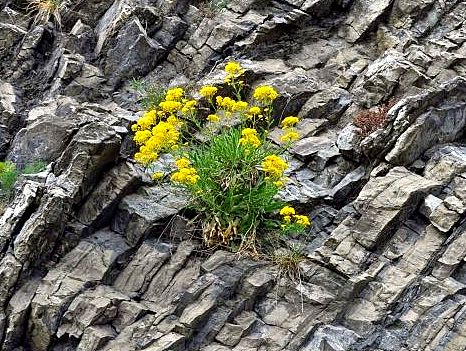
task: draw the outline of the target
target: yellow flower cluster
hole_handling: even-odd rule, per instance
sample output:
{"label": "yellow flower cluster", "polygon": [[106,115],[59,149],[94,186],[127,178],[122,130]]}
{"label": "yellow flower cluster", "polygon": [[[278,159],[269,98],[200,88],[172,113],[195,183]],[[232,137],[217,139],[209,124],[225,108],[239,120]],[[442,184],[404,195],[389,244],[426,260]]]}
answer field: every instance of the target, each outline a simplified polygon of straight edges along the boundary
{"label": "yellow flower cluster", "polygon": [[295,141],[299,139],[300,135],[295,129],[295,125],[299,122],[299,117],[290,116],[285,118],[281,121],[282,129],[284,132],[280,139],[281,142],[289,143]]}
{"label": "yellow flower cluster", "polygon": [[184,95],[184,90],[181,88],[172,88],[167,91],[165,98],[166,101],[178,101],[182,99]]}
{"label": "yellow flower cluster", "polygon": [[258,135],[258,133],[256,129],[250,128],[244,128],[241,134],[242,136],[239,141],[239,144],[244,146],[247,147],[251,146],[255,148],[259,147],[261,145],[261,141]]}
{"label": "yellow flower cluster", "polygon": [[155,110],[151,110],[146,112],[141,116],[136,123],[131,126],[133,132],[145,130],[149,129],[154,124],[155,124],[157,117],[157,113]]}
{"label": "yellow flower cluster", "polygon": [[[230,62],[226,64],[225,69],[226,73],[229,75],[225,78],[225,82],[228,84],[234,84],[237,79],[245,73],[245,71],[238,62]],[[238,83],[243,84],[242,80]]]}
{"label": "yellow flower cluster", "polygon": [[177,183],[187,185],[193,185],[198,182],[200,178],[195,168],[191,166],[191,162],[186,158],[182,158],[175,161],[178,171],[173,173],[171,176],[171,181]]}
{"label": "yellow flower cluster", "polygon": [[277,91],[272,87],[267,85],[263,86],[260,86],[256,88],[253,94],[254,99],[261,103],[265,105],[270,105],[279,95]]}
{"label": "yellow flower cluster", "polygon": [[283,128],[289,128],[293,127],[299,122],[299,118],[298,117],[290,116],[283,119],[281,123]]}
{"label": "yellow flower cluster", "polygon": [[280,210],[280,214],[283,218],[283,220],[285,224],[289,224],[293,222],[303,227],[306,227],[310,225],[310,220],[308,216],[302,215],[297,215],[295,210],[293,207],[289,206],[285,206]]}
{"label": "yellow flower cluster", "polygon": [[174,88],[168,90],[163,101],[159,105],[159,109],[155,109],[145,112],[131,128],[135,133],[133,140],[140,146],[139,150],[134,157],[136,161],[146,166],[158,159],[160,153],[167,151],[177,149],[181,136],[180,129],[183,124],[178,117],[178,113],[191,113],[195,107],[197,102],[194,100],[189,100],[183,99],[184,91],[182,88]]}
{"label": "yellow flower cluster", "polygon": [[164,173],[162,172],[154,172],[152,175],[152,179],[155,181],[159,181],[164,178]]}
{"label": "yellow flower cluster", "polygon": [[214,97],[218,90],[218,88],[214,86],[202,86],[199,92],[201,96],[209,100],[212,100],[213,96]]}
{"label": "yellow flower cluster", "polygon": [[187,100],[181,110],[182,114],[186,115],[191,114],[192,114],[196,111],[197,101],[195,100]]}
{"label": "yellow flower cluster", "polygon": [[283,176],[283,174],[288,167],[288,166],[287,162],[280,157],[276,155],[269,155],[271,156],[267,156],[261,164],[262,169],[267,175],[267,176],[277,180]]}
{"label": "yellow flower cluster", "polygon": [[179,101],[168,100],[166,101],[162,101],[159,105],[163,112],[171,114],[175,113],[182,108],[182,103]]}
{"label": "yellow flower cluster", "polygon": [[220,117],[216,114],[211,114],[207,116],[207,119],[209,122],[216,123],[220,121]]}

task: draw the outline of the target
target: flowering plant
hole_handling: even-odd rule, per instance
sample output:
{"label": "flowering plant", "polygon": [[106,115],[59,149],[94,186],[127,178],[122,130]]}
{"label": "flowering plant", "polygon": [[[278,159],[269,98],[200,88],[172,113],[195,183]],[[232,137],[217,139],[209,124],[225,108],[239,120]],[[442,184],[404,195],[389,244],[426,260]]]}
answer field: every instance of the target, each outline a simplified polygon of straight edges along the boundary
{"label": "flowering plant", "polygon": [[[308,217],[296,214],[294,209],[277,199],[277,194],[286,182],[285,172],[288,167],[287,161],[282,157],[284,152],[300,135],[294,128],[300,119],[291,115],[280,122],[283,133],[279,147],[268,140],[268,132],[273,123],[273,103],[280,96],[273,86],[259,86],[253,92],[252,102],[242,100],[245,87],[243,77],[245,71],[237,62],[229,62],[225,67],[226,74],[225,85],[233,92],[234,97],[219,95],[219,88],[211,85],[201,87],[199,91],[200,100],[190,99],[182,88],[174,88],[167,91],[164,98],[157,107],[146,111],[132,127],[135,142],[139,145],[139,150],[135,155],[135,160],[150,168],[163,153],[174,156],[174,169],[170,174],[159,171],[153,173],[153,180],[160,181],[169,176],[171,182],[188,190],[191,195],[191,205],[200,216],[204,241],[209,246],[223,245],[240,250],[256,250],[260,228],[267,228],[285,233],[302,231],[311,224]],[[197,134],[197,138],[189,137]]]}

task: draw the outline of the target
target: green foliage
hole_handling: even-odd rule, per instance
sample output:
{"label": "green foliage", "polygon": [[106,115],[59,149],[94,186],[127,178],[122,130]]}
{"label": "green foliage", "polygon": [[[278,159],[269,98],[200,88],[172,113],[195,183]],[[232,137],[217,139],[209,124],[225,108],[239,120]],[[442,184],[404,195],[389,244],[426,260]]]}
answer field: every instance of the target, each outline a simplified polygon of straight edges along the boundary
{"label": "green foliage", "polygon": [[207,1],[206,5],[209,11],[213,14],[221,12],[226,9],[226,8],[230,2],[230,0],[211,0]]}
{"label": "green foliage", "polygon": [[159,104],[163,100],[165,95],[166,89],[160,86],[148,84],[142,81],[137,79],[133,79],[129,85],[138,93],[138,101],[145,110],[150,110],[156,108]]}
{"label": "green foliage", "polygon": [[[280,121],[281,131],[280,145],[272,145],[268,138],[273,120],[273,103],[280,95],[272,86],[264,85],[255,88],[250,101],[243,101],[244,75],[245,71],[238,62],[230,62],[225,65],[225,83],[233,93],[233,97],[219,95],[219,88],[211,85],[202,86],[199,90],[200,100],[192,99],[183,88],[175,87],[167,90],[160,102],[160,95],[146,96],[149,107],[131,127],[135,134],[133,139],[139,147],[133,158],[151,171],[154,181],[164,181],[166,173],[161,171],[162,155],[171,154],[167,159],[174,157],[177,170],[172,169],[173,164],[162,167],[168,171],[172,183],[188,190],[191,196],[191,207],[195,210],[206,245],[227,247],[234,251],[256,253],[258,248],[271,230],[279,235],[303,230],[310,225],[309,217],[295,213],[295,209],[278,200],[277,195],[287,181],[285,174],[288,164],[281,156],[299,135],[295,127],[299,121],[299,117],[289,116]],[[140,83],[136,81],[136,88],[142,91]]]}
{"label": "green foliage", "polygon": [[24,174],[35,174],[41,172],[45,169],[47,165],[45,162],[41,161],[36,161],[36,162],[29,164],[28,164],[22,169],[21,173]]}
{"label": "green foliage", "polygon": [[15,164],[6,160],[5,162],[0,162],[0,196],[2,199],[2,201],[6,201],[10,198],[16,181],[19,174]]}
{"label": "green foliage", "polygon": [[238,233],[244,245],[247,236],[255,233],[259,224],[269,215],[282,207],[284,203],[274,199],[280,189],[271,182],[266,180],[264,174],[257,167],[265,157],[274,153],[270,144],[264,143],[259,148],[247,148],[239,144],[242,131],[238,128],[233,128],[213,138],[209,143],[194,149],[190,152],[189,157],[199,176],[199,181],[191,186],[192,192],[196,194],[192,206],[199,212],[206,214],[208,234],[205,238],[208,242],[216,242],[229,243],[233,234]]}
{"label": "green foliage", "polygon": [[287,248],[281,248],[277,250],[271,255],[271,261],[277,265],[279,269],[280,275],[286,275],[293,279],[296,278],[300,279],[300,263],[305,259],[304,248],[299,245],[291,245]]}
{"label": "green foliage", "polygon": [[18,169],[16,165],[12,162],[8,161],[3,161],[5,162],[0,162],[0,202],[4,205],[9,201],[13,193],[14,187],[19,175],[24,174],[34,174],[39,172],[45,169],[46,163],[41,161],[37,161],[26,165],[23,169]]}

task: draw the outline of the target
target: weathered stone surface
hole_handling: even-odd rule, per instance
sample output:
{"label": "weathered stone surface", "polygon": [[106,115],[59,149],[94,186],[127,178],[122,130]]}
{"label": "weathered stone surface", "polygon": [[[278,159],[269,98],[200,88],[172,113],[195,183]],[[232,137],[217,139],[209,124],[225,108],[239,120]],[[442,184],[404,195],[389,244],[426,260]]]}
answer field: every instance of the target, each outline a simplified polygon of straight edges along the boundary
{"label": "weathered stone surface", "polygon": [[32,181],[24,183],[22,190],[15,198],[11,204],[5,210],[0,220],[0,251],[3,251],[5,246],[9,240],[11,240],[13,234],[20,230],[20,225],[28,218],[25,218],[26,214],[35,204],[40,194],[40,184]]}
{"label": "weathered stone surface", "polygon": [[175,214],[187,204],[187,198],[183,191],[170,187],[165,187],[158,186],[150,188],[143,188],[136,194],[127,196],[121,201],[116,215],[112,224],[112,228],[119,233],[126,233],[129,242],[135,244],[143,237],[148,234],[161,224],[168,219],[168,217]]}
{"label": "weathered stone surface", "polygon": [[122,237],[112,231],[104,230],[81,242],[75,249],[65,256],[61,263],[43,278],[32,301],[31,308],[31,316],[28,322],[28,341],[35,350],[47,350],[58,327],[64,311],[71,301],[84,289],[105,279],[114,265],[128,248]]}
{"label": "weathered stone surface", "polygon": [[244,312],[235,318],[234,323],[226,323],[225,325],[216,337],[216,339],[223,344],[232,347],[239,343],[242,337],[249,332],[249,330],[253,327],[256,317],[254,313],[248,312]]}
{"label": "weathered stone surface", "polygon": [[466,82],[463,78],[458,77],[437,86],[430,91],[408,97],[399,101],[389,112],[387,116],[387,125],[363,140],[361,147],[365,154],[371,157],[380,158],[388,153],[387,160],[395,164],[403,164],[412,162],[428,149],[440,142],[452,141],[457,138],[464,123],[462,111],[464,107],[464,93]]}
{"label": "weathered stone surface", "polygon": [[105,343],[114,338],[115,333],[111,326],[104,325],[106,326],[92,326],[86,329],[77,348],[78,351],[96,351],[103,347]]}
{"label": "weathered stone surface", "polygon": [[[5,351],[50,350],[280,351],[323,350],[371,350],[378,351],[463,350],[466,343],[466,269],[464,243],[466,199],[465,112],[466,3],[462,1],[321,0],[173,1],[107,0],[69,2],[61,12],[62,26],[54,15],[47,21],[34,21],[19,2],[0,0],[0,155],[21,165],[41,159],[50,163],[42,175],[20,177],[14,195],[0,220],[0,349]],[[199,243],[197,225],[188,222],[195,214],[191,210],[179,213],[187,204],[186,195],[165,183],[150,186],[148,176],[142,188],[140,178],[144,170],[130,161],[136,149],[129,128],[141,109],[131,82],[133,77],[157,88],[184,86],[188,96],[204,84],[216,84],[222,97],[229,93],[223,69],[227,60],[239,61],[245,69],[242,96],[249,100],[255,87],[269,83],[281,93],[273,105],[273,124],[290,115],[300,116],[298,149],[287,154],[289,180],[279,196],[313,221],[304,234],[269,240],[260,247],[288,245],[300,262],[292,280],[280,266],[223,251],[207,250]],[[387,115],[386,123],[365,138],[351,122],[361,109],[380,106],[393,99],[397,102]],[[274,129],[269,138],[278,144],[281,131]],[[115,231],[100,228],[110,225]]]}
{"label": "weathered stone surface", "polygon": [[437,198],[433,195],[429,195],[425,200],[424,204],[421,208],[421,212],[428,218],[435,227],[443,232],[448,232],[456,223],[460,218],[460,214],[454,210],[450,210],[442,200]]}
{"label": "weathered stone surface", "polygon": [[25,326],[27,326],[27,320],[31,303],[39,283],[38,279],[33,279],[22,285],[20,289],[14,293],[9,302],[6,311],[8,316],[7,323],[5,330],[3,343],[2,347],[6,350],[12,350],[21,345],[23,341],[23,335]]}
{"label": "weathered stone surface", "polygon": [[14,255],[22,264],[31,265],[37,265],[50,255],[57,239],[63,230],[71,207],[71,202],[69,196],[60,188],[53,188],[46,196],[41,199],[41,205],[38,210],[26,221],[14,241]]}
{"label": "weathered stone surface", "polygon": [[110,323],[116,316],[118,311],[118,307],[121,302],[129,300],[129,298],[110,287],[104,286],[100,286],[93,290],[86,291],[75,298],[67,309],[60,322],[60,326],[56,334],[59,338],[65,335],[79,339],[89,326],[98,325]]}
{"label": "weathered stone surface", "polygon": [[412,173],[402,167],[395,167],[389,171],[386,176],[371,178],[359,194],[353,205],[357,215],[347,217],[331,234],[321,247],[313,255],[318,259],[335,267],[344,274],[353,275],[361,270],[360,266],[369,256],[372,249],[381,242],[386,240],[396,228],[398,223],[412,214],[424,196],[431,191],[439,187],[439,183],[434,182]]}
{"label": "weathered stone surface", "polygon": [[19,117],[16,110],[16,106],[19,102],[18,94],[13,86],[9,82],[0,82],[0,124],[6,126],[8,131],[10,131],[17,127],[19,122]]}
{"label": "weathered stone surface", "polygon": [[[351,10],[349,19],[347,21],[347,28],[346,39],[350,42],[354,42],[362,38],[370,30],[375,26],[380,18],[388,9],[392,2],[389,0],[379,0],[370,2],[365,0],[356,0]],[[363,17],[360,15],[364,13]]]}
{"label": "weathered stone surface", "polygon": [[11,254],[6,254],[0,262],[0,307],[5,305],[8,300],[10,296],[10,293],[14,288],[22,268],[21,263]]}
{"label": "weathered stone surface", "polygon": [[123,162],[102,176],[104,178],[98,183],[89,196],[84,204],[80,209],[77,215],[78,219],[81,223],[95,227],[101,226],[109,221],[114,210],[119,200],[128,193],[132,191],[140,183],[141,177],[133,164],[127,162]]}
{"label": "weathered stone surface", "polygon": [[75,203],[79,203],[82,199],[88,195],[90,191],[97,181],[96,176],[101,174],[105,169],[116,161],[121,143],[121,138],[112,127],[102,122],[94,122],[86,125],[78,131],[60,157],[55,166],[55,174],[58,175],[57,180],[57,185],[63,188],[73,199]]}
{"label": "weathered stone surface", "polygon": [[117,278],[114,284],[115,288],[120,291],[131,296],[136,296],[144,293],[153,277],[164,263],[170,256],[173,248],[172,246],[162,243],[158,244],[154,242],[144,242],[129,264],[120,274]]}
{"label": "weathered stone surface", "polygon": [[348,107],[351,103],[351,98],[346,90],[338,88],[331,88],[331,89],[316,93],[306,102],[298,114],[305,118],[319,119],[324,118],[334,122],[338,120],[338,119]]}
{"label": "weathered stone surface", "polygon": [[425,166],[424,175],[427,178],[435,180],[446,184],[452,180],[457,175],[465,171],[466,169],[466,147],[449,145],[441,147],[434,151],[434,153]]}
{"label": "weathered stone surface", "polygon": [[326,325],[319,328],[314,334],[313,339],[302,349],[306,351],[316,350],[324,348],[331,350],[345,350],[360,337],[353,331],[340,326],[334,326]]}
{"label": "weathered stone surface", "polygon": [[397,167],[390,170],[386,177],[372,178],[364,187],[353,205],[362,216],[357,222],[361,225],[359,233],[353,233],[353,235],[363,246],[370,247],[376,243],[378,235],[376,231],[382,231],[389,229],[391,223],[396,219],[405,218],[414,211],[422,198],[429,191],[437,188],[440,185],[434,181],[429,180],[414,174],[401,167]]}
{"label": "weathered stone surface", "polygon": [[[106,63],[104,70],[105,74],[115,77],[118,81],[122,79],[126,79],[135,75],[147,74],[155,65],[160,57],[166,52],[162,45],[149,37],[139,20],[136,18],[124,26],[119,32],[117,37],[115,38],[116,42],[107,52]],[[141,65],[141,63],[149,61],[153,63],[150,65]]]}
{"label": "weathered stone surface", "polygon": [[339,155],[339,151],[334,142],[334,141],[326,137],[320,137],[310,137],[302,139],[293,146],[291,150],[296,156],[302,159],[307,160],[311,159],[313,167],[311,168],[318,170],[322,170],[330,159]]}
{"label": "weathered stone surface", "polygon": [[12,161],[20,165],[24,165],[39,160],[46,162],[55,161],[61,154],[66,147],[72,134],[77,131],[76,121],[64,119],[53,115],[49,115],[41,118],[35,121],[17,133],[12,143],[12,147],[8,157]]}
{"label": "weathered stone surface", "polygon": [[392,150],[386,157],[386,161],[398,164],[405,164],[413,161],[426,150],[437,143],[441,144],[457,140],[463,134],[466,123],[465,111],[466,107],[466,102],[464,105],[456,104],[448,108],[434,110],[427,112],[419,117],[400,137]]}

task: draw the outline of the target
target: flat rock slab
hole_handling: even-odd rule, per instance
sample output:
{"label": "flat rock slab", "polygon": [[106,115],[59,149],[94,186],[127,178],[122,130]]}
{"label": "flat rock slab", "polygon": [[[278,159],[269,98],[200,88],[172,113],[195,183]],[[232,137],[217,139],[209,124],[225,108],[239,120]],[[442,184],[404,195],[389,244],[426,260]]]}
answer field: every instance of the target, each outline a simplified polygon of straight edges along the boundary
{"label": "flat rock slab", "polygon": [[362,216],[356,222],[351,231],[354,238],[365,247],[372,248],[381,237],[385,233],[393,227],[397,222],[406,218],[414,211],[419,203],[427,193],[439,187],[439,183],[425,178],[415,174],[402,167],[395,167],[389,171],[387,175],[383,177],[371,178],[362,190],[353,205]]}
{"label": "flat rock slab", "polygon": [[164,185],[160,186],[142,188],[135,194],[124,197],[120,203],[116,214],[112,223],[112,229],[118,232],[126,235],[128,242],[134,245],[144,236],[156,227],[164,222],[170,216],[174,215],[187,205],[187,195],[179,188]]}

